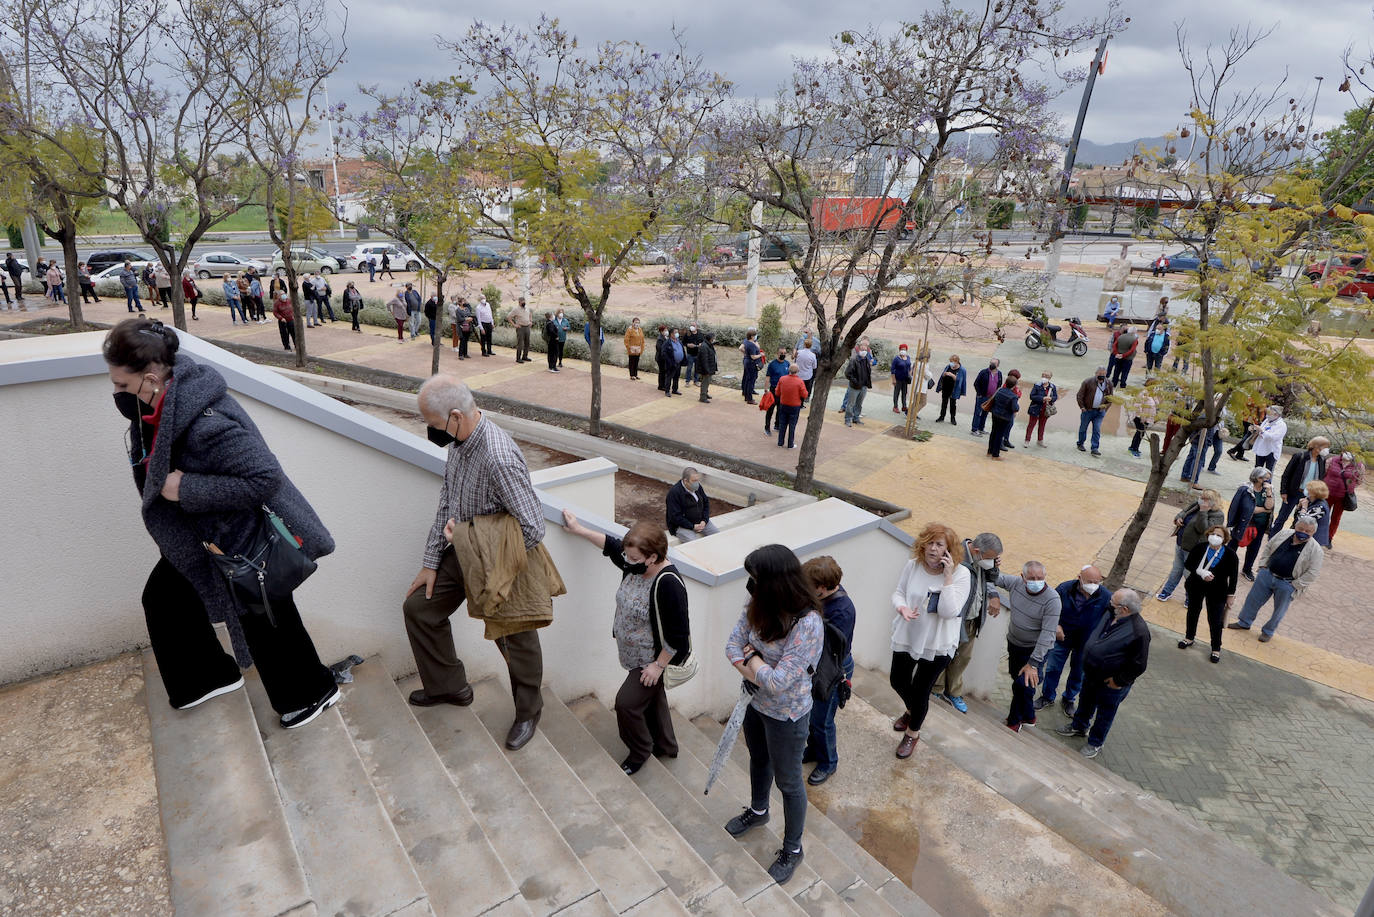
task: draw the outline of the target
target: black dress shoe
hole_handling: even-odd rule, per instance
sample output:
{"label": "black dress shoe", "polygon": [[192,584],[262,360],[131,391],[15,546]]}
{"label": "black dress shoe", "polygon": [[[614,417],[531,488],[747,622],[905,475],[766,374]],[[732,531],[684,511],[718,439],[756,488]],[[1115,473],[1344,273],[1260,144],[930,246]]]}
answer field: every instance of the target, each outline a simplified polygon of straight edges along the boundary
{"label": "black dress shoe", "polygon": [[816,767],[807,778],[808,785],[820,785],[830,778],[836,770],[832,768]]}
{"label": "black dress shoe", "polygon": [[634,762],[627,758],[620,764],[621,770],[628,775],[633,775],[640,770],[645,762]]}
{"label": "black dress shoe", "polygon": [[659,747],[654,747],[652,750],[653,757],[675,759],[679,756],[677,752],[669,752]]}
{"label": "black dress shoe", "polygon": [[474,695],[473,690],[470,685],[455,693],[431,695],[427,695],[423,690],[416,690],[411,692],[408,698],[410,704],[419,707],[429,707],[447,703],[458,706],[467,706],[473,703]]}
{"label": "black dress shoe", "polygon": [[534,736],[538,720],[538,714],[533,719],[516,721],[512,725],[508,733],[505,743],[506,747],[511,750],[518,750],[528,743]]}

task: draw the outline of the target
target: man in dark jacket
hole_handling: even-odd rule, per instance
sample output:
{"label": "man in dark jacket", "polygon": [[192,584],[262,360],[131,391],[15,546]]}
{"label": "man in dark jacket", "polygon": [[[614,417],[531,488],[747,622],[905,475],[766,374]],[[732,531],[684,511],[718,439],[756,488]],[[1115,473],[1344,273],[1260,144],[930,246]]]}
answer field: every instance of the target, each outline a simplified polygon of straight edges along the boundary
{"label": "man in dark jacket", "polygon": [[856,423],[862,425],[862,408],[866,391],[872,388],[872,365],[869,355],[869,340],[865,338],[859,341],[844,370],[848,384],[847,405],[845,415],[845,426],[849,427]]}
{"label": "man in dark jacket", "polygon": [[12,252],[7,254],[4,264],[4,270],[10,277],[14,285],[16,294],[16,299],[22,303],[23,297],[23,289],[22,278],[23,268],[19,263]]}
{"label": "man in dark jacket", "polygon": [[717,359],[714,347],[714,333],[709,332],[704,334],[698,345],[696,360],[696,368],[700,383],[699,388],[699,402],[709,403],[712,399],[708,392],[711,379],[718,370]]}
{"label": "man in dark jacket", "polygon": [[1170,350],[1170,338],[1167,320],[1154,322],[1147,332],[1144,342],[1144,350],[1146,357],[1146,371],[1151,372],[1161,368],[1164,356]]}
{"label": "man in dark jacket", "polygon": [[1305,450],[1292,455],[1286,465],[1280,480],[1280,492],[1282,504],[1269,529],[1270,537],[1283,530],[1284,525],[1299,502],[1306,497],[1306,485],[1312,480],[1324,480],[1327,458],[1330,451],[1330,440],[1318,435],[1310,440]]}
{"label": "man in dark jacket", "polygon": [[768,362],[766,368],[767,390],[774,395],[774,402],[765,413],[764,432],[772,433],[772,422],[778,406],[776,400],[778,383],[789,373],[790,363],[787,358],[786,348],[778,347],[776,358]]}
{"label": "man in dark jacket", "polygon": [[1080,423],[1077,441],[1078,451],[1085,451],[1085,441],[1090,423],[1092,428],[1091,453],[1094,457],[1102,455],[1099,449],[1102,421],[1106,414],[1113,388],[1111,381],[1107,379],[1106,366],[1098,366],[1094,376],[1089,377],[1081,384],[1076,397],[1077,404],[1080,409]]}
{"label": "man in dark jacket", "polygon": [[1000,361],[992,357],[987,368],[979,372],[975,379],[974,387],[973,414],[971,432],[975,435],[984,435],[987,413],[982,409],[982,405],[994,396],[1001,386],[1003,377],[999,369]]}
{"label": "man in dark jacket", "polygon": [[684,469],[681,480],[670,489],[666,499],[666,518],[668,532],[685,542],[716,533],[718,529],[710,520],[710,506],[709,499],[701,487],[701,474],[691,466]]}
{"label": "man in dark jacket", "polygon": [[1135,331],[1124,323],[1114,337],[1109,358],[1109,374],[1115,388],[1125,388],[1139,344],[1139,339]]}
{"label": "man in dark jacket", "polygon": [[1041,694],[1036,703],[1037,710],[1050,706],[1055,700],[1060,677],[1067,661],[1070,668],[1061,704],[1066,715],[1072,716],[1083,682],[1083,651],[1087,638],[1111,603],[1110,593],[1101,588],[1102,575],[1096,566],[1088,565],[1082,568],[1077,578],[1063,582],[1056,587],[1061,599],[1061,612],[1055,642],[1047,655],[1045,671],[1041,684]]}
{"label": "man in dark jacket", "polygon": [[699,374],[697,359],[700,352],[700,345],[705,339],[705,334],[699,330],[699,326],[694,321],[689,324],[687,333],[682,336],[681,340],[685,353],[685,369],[683,381],[687,385],[692,385]]}
{"label": "man in dark jacket", "polygon": [[[856,608],[841,584],[842,570],[833,557],[823,556],[809,559],[803,566],[803,572],[811,583],[822,603],[822,613],[826,624],[834,627],[842,633],[848,643],[852,644],[856,619]],[[809,733],[803,762],[816,761],[816,766],[808,777],[808,784],[818,785],[824,782],[835,772],[838,762],[838,754],[835,716],[841,702],[842,685],[837,685],[826,701],[813,703],[809,719]],[[846,680],[852,680],[854,669],[852,654],[847,654],[840,662]]]}
{"label": "man in dark jacket", "polygon": [[1064,736],[1086,736],[1088,740],[1080,752],[1091,759],[1099,754],[1119,708],[1137,679],[1146,671],[1151,636],[1148,626],[1140,616],[1141,598],[1134,590],[1122,588],[1111,595],[1110,614],[1102,616],[1088,636],[1083,651],[1084,678],[1081,705],[1072,722],[1057,729],[1057,733]]}

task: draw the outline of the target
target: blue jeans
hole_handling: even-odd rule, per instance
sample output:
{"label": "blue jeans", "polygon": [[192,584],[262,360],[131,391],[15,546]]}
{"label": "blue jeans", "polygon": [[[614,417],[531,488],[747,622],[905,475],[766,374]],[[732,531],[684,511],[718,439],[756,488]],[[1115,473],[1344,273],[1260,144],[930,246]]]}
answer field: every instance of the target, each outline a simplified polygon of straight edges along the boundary
{"label": "blue jeans", "polygon": [[685,370],[683,380],[684,384],[691,384],[697,378],[695,356],[691,355],[686,356]]}
{"label": "blue jeans", "polygon": [[971,431],[978,432],[984,431],[988,413],[982,410],[981,404],[987,399],[976,393],[973,402],[973,414],[971,426]]}
{"label": "blue jeans", "polygon": [[[1223,442],[1219,432],[1214,433],[1204,432],[1193,437],[1180,475],[1180,479],[1196,480],[1197,475],[1194,474],[1194,464],[1196,460],[1196,470],[1199,475],[1205,464],[1210,470],[1215,471],[1222,451]],[[1207,458],[1209,447],[1212,452],[1211,460],[1209,464]],[[1199,437],[1203,437],[1200,444]],[[1201,452],[1199,456],[1199,444]]]}
{"label": "blue jeans", "polygon": [[125,287],[126,299],[126,304],[130,312],[134,311],[136,307],[138,311],[143,311],[138,288],[136,287]]}
{"label": "blue jeans", "polygon": [[855,387],[851,385],[848,389],[846,395],[847,406],[845,412],[846,423],[852,423],[861,419],[863,404],[867,389],[863,387]]}
{"label": "blue jeans", "polygon": [[750,756],[751,808],[760,812],[768,810],[771,787],[775,783],[783,798],[784,820],[783,843],[788,850],[800,849],[808,802],[802,772],[802,764],[809,728],[809,717],[803,716],[795,721],[777,719],[761,714],[751,704],[746,711],[741,730]]}
{"label": "blue jeans", "polygon": [[1174,561],[1168,576],[1160,591],[1163,595],[1170,596],[1184,575],[1188,552],[1176,544]]}
{"label": "blue jeans", "polygon": [[369,276],[369,282],[375,282],[376,270],[376,265],[370,260],[366,262]]}
{"label": "blue jeans", "polygon": [[1115,689],[1106,686],[1106,678],[1099,672],[1086,672],[1079,708],[1071,722],[1075,729],[1088,731],[1088,744],[1100,747],[1104,744],[1120,705],[1130,692],[1130,685]]}
{"label": "blue jeans", "polygon": [[777,444],[781,446],[786,445],[789,449],[795,445],[795,433],[800,413],[800,406],[792,406],[778,405],[777,410],[777,417],[776,424],[778,436]]}
{"label": "blue jeans", "polygon": [[231,321],[235,319],[236,314],[246,324],[248,320],[240,299],[229,299],[226,301],[231,313]]}
{"label": "blue jeans", "polygon": [[1084,679],[1083,668],[1083,651],[1087,636],[1087,632],[1077,635],[1066,634],[1067,639],[1063,642],[1055,641],[1046,657],[1043,677],[1041,681],[1041,697],[1051,702],[1056,699],[1059,680],[1067,661],[1069,665],[1069,673],[1063,694],[1064,701],[1073,701],[1080,695]]}
{"label": "blue jeans", "polygon": [[1077,443],[1080,446],[1084,445],[1090,423],[1092,428],[1091,451],[1099,451],[1100,444],[1101,426],[1106,412],[1102,407],[1081,411]]}
{"label": "blue jeans", "polygon": [[[832,770],[838,765],[837,738],[835,724],[836,713],[839,708],[838,687],[826,703],[814,703],[810,716],[807,753],[815,759],[818,768]],[[854,668],[852,655],[844,660],[843,670],[847,679],[852,679]]]}
{"label": "blue jeans", "polygon": [[1272,597],[1274,601],[1274,609],[1269,619],[1262,627],[1262,633],[1268,636],[1272,636],[1281,622],[1294,596],[1293,582],[1275,577],[1268,568],[1262,568],[1255,574],[1255,580],[1246,598],[1237,621],[1246,628],[1251,627],[1261,607]]}

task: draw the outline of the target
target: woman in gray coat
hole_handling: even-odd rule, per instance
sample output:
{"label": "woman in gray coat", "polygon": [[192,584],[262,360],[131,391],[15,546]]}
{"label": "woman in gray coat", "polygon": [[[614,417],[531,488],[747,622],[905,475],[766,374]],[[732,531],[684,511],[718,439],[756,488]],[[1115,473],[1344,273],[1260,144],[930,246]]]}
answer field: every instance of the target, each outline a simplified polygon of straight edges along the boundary
{"label": "woman in gray coat", "polygon": [[[228,394],[224,378],[216,371],[179,354],[177,332],[161,323],[129,318],[111,330],[103,346],[117,410],[131,422],[127,443],[145,525],[161,553],[141,596],[149,635],[171,706],[184,710],[243,686],[240,669],[256,663],[266,692],[285,729],[304,725],[341,698],[330,670],[323,665],[291,599],[273,603],[274,622],[237,604],[211,561],[207,543],[230,555],[244,549],[257,531],[264,504],[279,515],[312,559],[332,553],[334,541],[301,493],[291,483],[242,406]],[[224,653],[211,622],[226,622],[236,656]]]}

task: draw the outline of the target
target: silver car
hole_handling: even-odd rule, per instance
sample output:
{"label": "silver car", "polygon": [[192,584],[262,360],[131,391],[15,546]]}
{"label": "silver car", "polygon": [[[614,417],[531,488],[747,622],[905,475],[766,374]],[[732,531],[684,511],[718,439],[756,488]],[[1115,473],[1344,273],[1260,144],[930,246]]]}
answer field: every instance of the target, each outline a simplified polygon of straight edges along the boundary
{"label": "silver car", "polygon": [[224,276],[229,273],[241,273],[253,268],[260,276],[267,271],[267,263],[260,260],[243,257],[229,252],[217,251],[204,254],[191,265],[195,275],[201,279]]}

